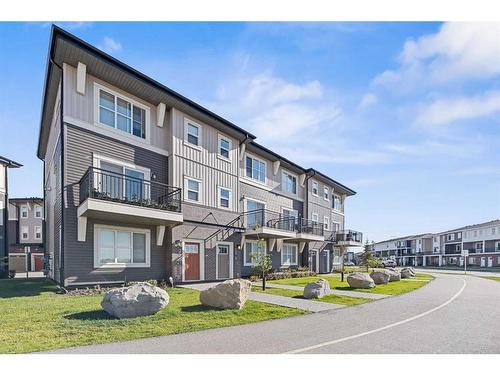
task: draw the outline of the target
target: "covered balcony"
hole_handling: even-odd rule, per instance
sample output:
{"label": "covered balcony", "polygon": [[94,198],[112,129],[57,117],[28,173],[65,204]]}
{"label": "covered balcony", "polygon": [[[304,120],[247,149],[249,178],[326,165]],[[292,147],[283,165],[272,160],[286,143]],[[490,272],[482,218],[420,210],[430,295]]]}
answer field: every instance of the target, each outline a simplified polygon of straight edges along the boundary
{"label": "covered balcony", "polygon": [[297,233],[296,238],[301,241],[309,242],[316,241],[325,241],[324,225],[320,223],[313,221],[305,219],[300,219],[296,227]]}
{"label": "covered balcony", "polygon": [[78,219],[78,241],[85,241],[86,225],[88,218],[103,219],[124,223],[153,225],[157,226],[158,245],[163,240],[163,236],[166,226],[174,226],[183,222],[183,216],[181,212],[181,189],[152,181],[148,181],[132,176],[117,173],[93,167],[90,167],[79,182],[79,206],[77,211]]}
{"label": "covered balcony", "polygon": [[334,245],[335,246],[358,247],[363,246],[363,242],[362,233],[357,231],[349,230],[340,230],[342,231],[337,231],[332,234],[330,238]]}
{"label": "covered balcony", "polygon": [[253,211],[244,212],[241,216],[245,230],[244,235],[247,237],[271,238],[280,239],[287,239],[296,238],[296,224],[297,220],[295,217],[264,209],[251,210]]}

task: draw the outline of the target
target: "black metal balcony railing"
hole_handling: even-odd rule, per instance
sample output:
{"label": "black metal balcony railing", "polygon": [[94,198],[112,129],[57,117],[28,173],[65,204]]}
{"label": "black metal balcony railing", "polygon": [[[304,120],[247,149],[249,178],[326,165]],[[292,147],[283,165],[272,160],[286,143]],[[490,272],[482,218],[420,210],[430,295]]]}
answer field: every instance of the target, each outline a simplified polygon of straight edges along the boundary
{"label": "black metal balcony railing", "polygon": [[81,179],[79,183],[79,188],[80,204],[88,198],[92,198],[109,201],[176,212],[181,212],[181,189],[153,181],[149,181],[105,170],[93,167],[90,167]]}
{"label": "black metal balcony railing", "polygon": [[301,233],[306,233],[321,236],[324,234],[324,228],[322,224],[308,220],[264,209],[258,209],[243,213],[242,218],[245,227],[249,229],[255,229],[259,227],[265,227]]}
{"label": "black metal balcony railing", "polygon": [[336,242],[351,242],[362,243],[362,233],[360,232],[355,231],[351,230],[341,230],[343,231],[338,231],[333,233],[333,240]]}
{"label": "black metal balcony railing", "polygon": [[301,219],[300,221],[300,225],[297,226],[297,232],[300,233],[304,233],[319,236],[324,236],[324,225],[310,220],[305,219]]}

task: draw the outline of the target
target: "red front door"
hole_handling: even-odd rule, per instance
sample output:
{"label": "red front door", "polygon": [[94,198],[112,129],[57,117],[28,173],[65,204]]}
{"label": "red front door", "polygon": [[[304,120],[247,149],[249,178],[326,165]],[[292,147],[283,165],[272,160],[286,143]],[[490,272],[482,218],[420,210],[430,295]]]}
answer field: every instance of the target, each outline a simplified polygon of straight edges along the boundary
{"label": "red front door", "polygon": [[34,261],[35,271],[38,272],[43,270],[43,257],[41,256],[34,256]]}
{"label": "red front door", "polygon": [[184,250],[184,275],[186,281],[195,280],[200,280],[200,243],[185,243]]}

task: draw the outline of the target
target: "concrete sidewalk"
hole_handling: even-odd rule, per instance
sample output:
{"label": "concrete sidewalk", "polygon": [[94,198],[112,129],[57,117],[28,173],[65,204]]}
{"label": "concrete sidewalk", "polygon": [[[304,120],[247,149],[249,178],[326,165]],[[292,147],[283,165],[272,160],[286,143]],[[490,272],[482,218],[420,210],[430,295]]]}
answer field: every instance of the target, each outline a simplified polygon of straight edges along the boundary
{"label": "concrete sidewalk", "polygon": [[[316,312],[332,310],[343,308],[345,307],[344,305],[328,303],[329,302],[314,301],[305,299],[288,297],[264,293],[255,292],[251,292],[249,296],[249,300],[260,302],[304,310],[311,312]],[[220,283],[217,282],[211,282],[209,283],[200,283],[179,285],[180,287],[198,290],[199,291],[205,290]]]}

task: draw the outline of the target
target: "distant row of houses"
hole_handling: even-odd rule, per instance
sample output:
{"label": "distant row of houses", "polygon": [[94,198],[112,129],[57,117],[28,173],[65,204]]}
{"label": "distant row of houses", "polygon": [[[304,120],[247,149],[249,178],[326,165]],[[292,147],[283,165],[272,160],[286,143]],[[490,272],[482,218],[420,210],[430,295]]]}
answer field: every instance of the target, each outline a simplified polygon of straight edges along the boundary
{"label": "distant row of houses", "polygon": [[374,254],[381,259],[394,259],[398,265],[423,266],[464,266],[465,259],[462,255],[462,250],[468,250],[467,265],[481,267],[500,267],[500,220],[496,220],[462,227],[438,233],[428,233],[395,238],[379,242],[373,245]]}

